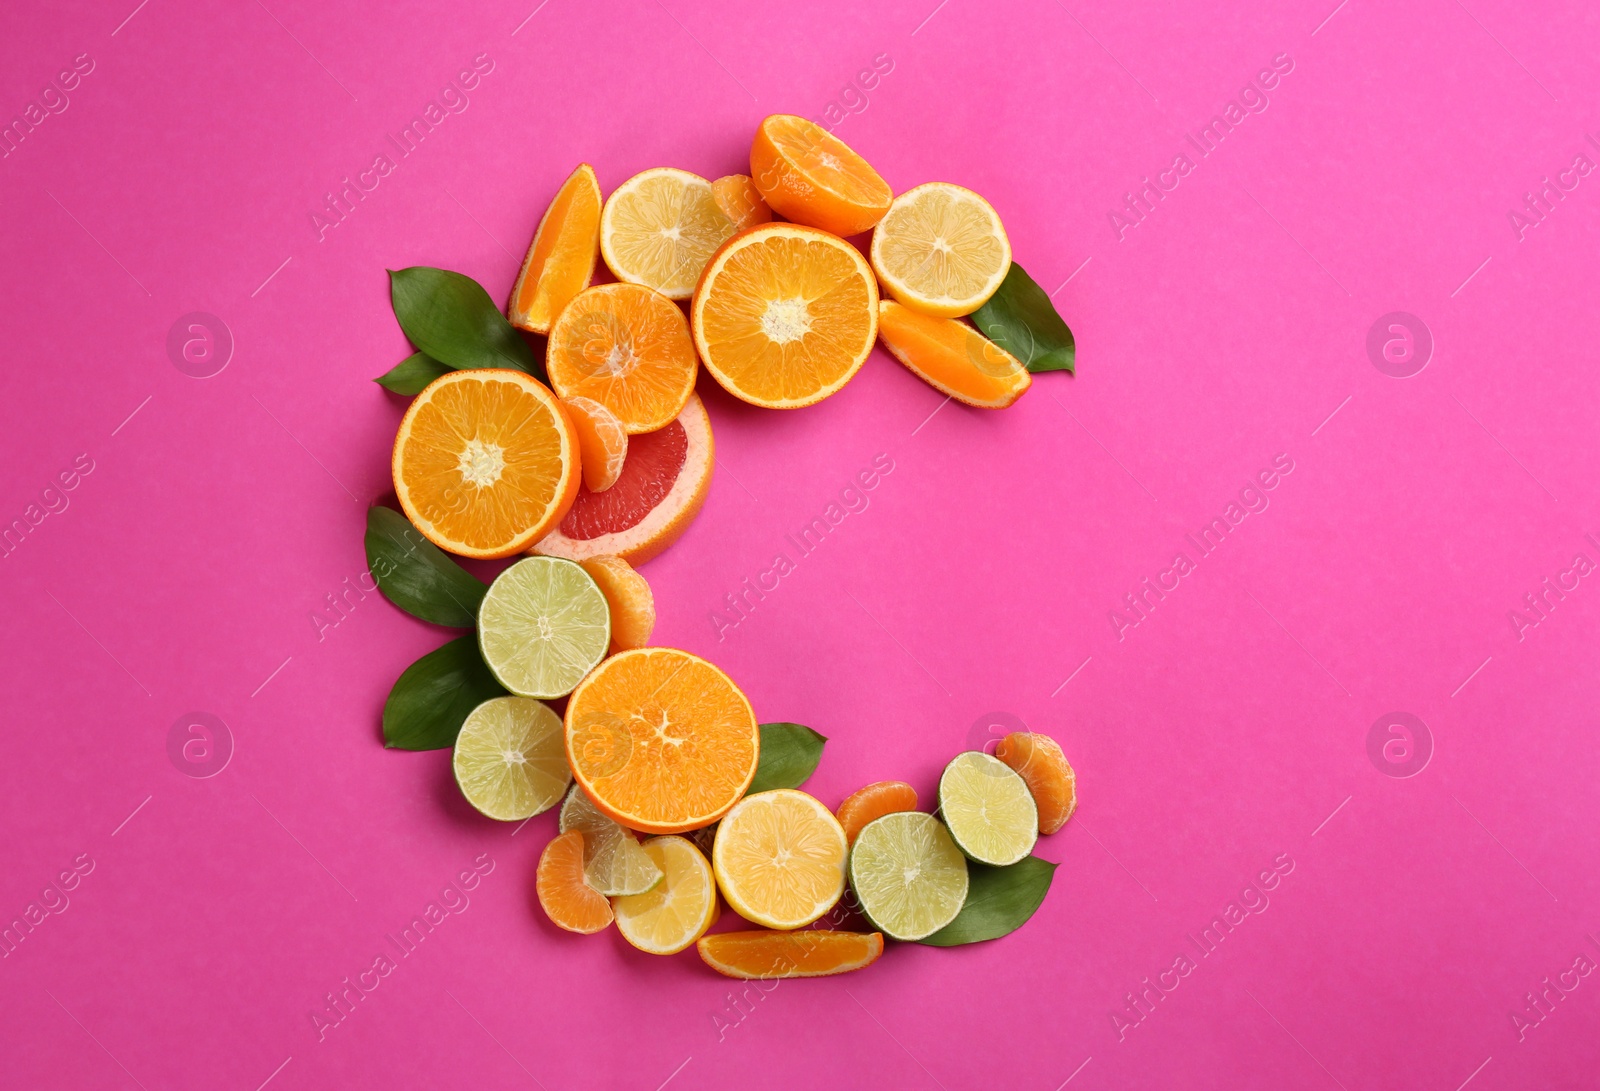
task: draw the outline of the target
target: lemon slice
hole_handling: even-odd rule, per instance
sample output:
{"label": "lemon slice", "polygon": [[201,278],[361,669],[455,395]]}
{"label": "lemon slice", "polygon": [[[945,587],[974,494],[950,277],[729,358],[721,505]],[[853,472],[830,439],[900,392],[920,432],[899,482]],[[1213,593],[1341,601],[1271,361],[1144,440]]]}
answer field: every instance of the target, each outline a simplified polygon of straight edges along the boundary
{"label": "lemon slice", "polygon": [[484,701],[467,716],[457,737],[452,761],[455,777],[466,799],[485,816],[505,821],[523,820],[547,810],[561,798],[572,778],[566,757],[562,720],[540,701],[519,697],[497,697]]}
{"label": "lemon slice", "polygon": [[643,843],[642,849],[664,874],[664,880],[648,892],[614,898],[612,904],[618,929],[628,942],[647,953],[666,955],[675,954],[694,944],[715,922],[719,914],[716,887],[711,868],[699,850],[683,837],[669,835],[651,838]]}
{"label": "lemon slice", "polygon": [[871,261],[874,271],[893,297],[907,307],[937,317],[957,317],[973,313],[996,292],[1011,265],[1011,247],[999,217],[991,205],[976,193],[950,183],[934,182],[920,185],[898,196],[875,229],[871,246]]}
{"label": "lemon slice", "polygon": [[721,819],[714,841],[713,862],[718,885],[732,908],[749,921],[776,929],[796,929],[815,921],[836,904],[843,892],[848,846],[843,829],[832,813],[811,795],[793,789],[777,789],[746,796]]}
{"label": "lemon slice", "polygon": [[866,825],[856,839],[849,860],[850,882],[861,908],[876,929],[898,940],[919,940],[939,930],[955,918],[963,906],[968,890],[967,862],[943,824],[927,813],[912,811],[890,813]]}
{"label": "lemon slice", "polygon": [[584,854],[583,872],[586,882],[600,893],[609,896],[638,894],[650,890],[662,880],[662,871],[640,846],[633,832],[600,813],[579,786],[574,785],[562,806],[559,818],[559,832],[577,830],[583,834]]}
{"label": "lemon slice", "polygon": [[569,694],[605,655],[610,639],[609,606],[594,580],[574,561],[537,555],[520,561],[502,571],[486,593],[479,610],[478,637],[482,656],[499,682],[513,693],[524,697],[555,698]]}
{"label": "lemon slice", "polygon": [[956,843],[967,856],[979,862],[1000,866],[1015,863],[1030,854],[1038,835],[1038,814],[1035,802],[1024,779],[999,759],[981,751],[968,751],[958,755],[946,766],[939,784],[939,809]]}
{"label": "lemon slice", "polygon": [[601,219],[601,251],[607,265],[619,280],[649,287],[676,301],[688,299],[713,252],[735,232],[734,222],[719,208],[709,180],[676,168],[653,168],[634,176],[615,190],[606,202]]}

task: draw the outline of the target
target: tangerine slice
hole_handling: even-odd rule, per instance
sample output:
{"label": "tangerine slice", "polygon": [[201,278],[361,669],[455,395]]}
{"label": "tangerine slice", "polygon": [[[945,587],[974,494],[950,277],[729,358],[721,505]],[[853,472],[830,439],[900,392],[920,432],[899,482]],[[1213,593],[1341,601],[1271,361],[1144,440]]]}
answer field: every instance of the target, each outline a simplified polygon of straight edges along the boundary
{"label": "tangerine slice", "polygon": [[614,919],[612,907],[606,898],[585,883],[583,868],[583,835],[575,829],[554,837],[542,852],[536,872],[536,890],[540,904],[551,921],[563,929],[584,934],[591,934],[605,929]]}
{"label": "tangerine slice", "polygon": [[888,299],[879,303],[879,333],[887,349],[912,372],[942,392],[966,404],[982,408],[1002,408],[1013,404],[1031,386],[1031,375],[1022,363],[964,322],[953,319],[932,317]]}
{"label": "tangerine slice", "polygon": [[754,227],[730,239],[712,259],[694,295],[691,314],[695,343],[708,370],[728,392],[752,404],[769,408],[794,408],[815,403],[839,390],[857,371],[870,352],[878,329],[878,292],[870,267],[855,247],[835,236],[811,227],[775,222]]}
{"label": "tangerine slice", "polygon": [[510,296],[506,314],[512,325],[532,332],[547,333],[564,306],[590,283],[598,256],[602,199],[600,187],[593,168],[584,162],[567,178],[541,218]]}
{"label": "tangerine slice", "polygon": [[542,384],[523,372],[506,369],[453,370],[435,380],[414,399],[399,425],[392,456],[392,471],[397,497],[406,516],[433,544],[459,555],[483,559],[502,558],[525,549],[541,538],[567,514],[579,487],[579,454],[575,432],[555,396]]}
{"label": "tangerine slice", "polygon": [[853,843],[862,828],[872,821],[886,814],[917,809],[918,798],[915,789],[905,782],[889,780],[872,783],[858,790],[843,801],[835,813],[849,843]]}
{"label": "tangerine slice", "polygon": [[934,182],[917,186],[896,198],[874,232],[871,247],[872,266],[892,296],[907,306],[938,317],[957,317],[972,313],[988,301],[1006,277],[1011,264],[1011,246],[997,213],[987,201],[972,191],[950,183]]}
{"label": "tangerine slice", "polygon": [[654,431],[667,425],[682,411],[693,389],[698,362],[684,313],[666,297],[647,288],[628,284],[605,284],[584,290],[565,307],[550,333],[545,361],[553,389],[564,398],[589,397],[610,409],[630,435]]}
{"label": "tangerine slice", "polygon": [[1055,740],[1043,734],[1023,731],[1011,733],[1000,741],[994,755],[1019,774],[1030,789],[1038,809],[1038,827],[1041,834],[1058,832],[1076,809],[1075,773]]}
{"label": "tangerine slice", "polygon": [[673,168],[651,168],[629,179],[610,195],[601,214],[600,245],[604,260],[618,280],[649,287],[676,301],[689,298],[709,256],[734,232],[732,221],[720,210],[709,182],[700,176]]}
{"label": "tangerine slice", "polygon": [[771,209],[793,222],[817,227],[840,236],[856,235],[874,227],[890,208],[894,193],[880,175],[850,147],[814,122],[792,115],[772,115],[763,120],[756,133],[751,149],[751,173],[755,185]]}
{"label": "tangerine slice", "polygon": [[759,729],[748,699],[724,672],[697,656],[672,648],[644,648],[622,652],[602,662],[572,693],[565,714],[566,751],[576,780],[599,811],[628,828],[651,833],[678,833],[709,824],[733,807],[753,779],[759,754]]}
{"label": "tangerine slice", "polygon": [[736,174],[719,178],[711,183],[713,196],[718,206],[733,223],[737,231],[771,221],[773,212],[763,199],[751,178],[745,175]]}
{"label": "tangerine slice", "polygon": [[798,929],[815,921],[835,905],[844,891],[848,846],[843,829],[830,811],[811,795],[791,788],[758,792],[741,800],[720,820],[712,857],[718,884],[730,906],[745,919],[769,928]]}
{"label": "tangerine slice", "polygon": [[627,453],[628,435],[620,420],[601,403],[586,397],[572,397],[562,401],[577,434],[584,485],[594,492],[602,492],[614,484],[621,472]]}
{"label": "tangerine slice", "polygon": [[606,600],[610,611],[611,629],[610,654],[648,645],[657,618],[652,591],[647,581],[628,562],[617,556],[601,555],[580,561],[581,566],[595,581]]}
{"label": "tangerine slice", "polygon": [[702,960],[713,969],[728,977],[758,980],[826,976],[862,969],[878,959],[883,949],[882,933],[858,933],[817,929],[788,932],[757,930],[718,933],[701,938],[696,945]]}
{"label": "tangerine slice", "polygon": [[703,936],[720,915],[714,878],[704,855],[685,838],[677,836],[651,837],[641,848],[664,874],[663,880],[647,892],[614,898],[613,906],[619,931],[630,944],[649,954],[669,955],[683,951]]}

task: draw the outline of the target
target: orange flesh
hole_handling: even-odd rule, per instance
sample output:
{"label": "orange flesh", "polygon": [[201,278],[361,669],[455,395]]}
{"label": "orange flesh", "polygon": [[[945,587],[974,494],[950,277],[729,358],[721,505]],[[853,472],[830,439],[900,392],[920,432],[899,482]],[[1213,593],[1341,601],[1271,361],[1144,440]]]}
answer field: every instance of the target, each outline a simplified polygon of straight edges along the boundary
{"label": "orange flesh", "polygon": [[583,163],[565,181],[540,221],[512,295],[508,315],[512,324],[532,332],[547,333],[564,306],[590,283],[599,253],[601,194],[594,170]]}
{"label": "orange flesh", "polygon": [[608,489],[615,483],[625,463],[628,447],[627,433],[616,416],[593,399],[579,397],[564,400],[563,405],[575,429],[580,450],[584,485],[597,493]]}
{"label": "orange flesh", "polygon": [[967,404],[984,408],[1001,408],[1012,404],[1031,386],[1031,376],[1020,362],[963,322],[924,315],[887,299],[879,303],[879,333],[886,347],[905,366],[940,391]]}
{"label": "orange flesh", "polygon": [[999,759],[1023,777],[1034,798],[1038,812],[1040,834],[1049,834],[1059,831],[1076,808],[1075,774],[1058,744],[1048,736],[1029,732],[1015,732],[1006,736],[997,746],[995,753]]}
{"label": "orange flesh", "polygon": [[536,890],[541,906],[553,923],[566,930],[586,934],[597,932],[612,924],[613,912],[608,900],[587,884],[583,876],[583,836],[578,830],[571,830],[552,839],[541,854],[536,876]]}
{"label": "orange flesh", "polygon": [[698,948],[703,960],[720,974],[741,979],[769,979],[822,976],[862,969],[876,960],[884,949],[881,933],[856,933],[821,930],[803,930],[792,932],[764,931],[723,932],[699,939]]}
{"label": "orange flesh", "polygon": [[913,811],[917,809],[917,793],[913,787],[903,781],[881,781],[865,786],[845,799],[837,809],[836,816],[845,832],[847,841],[852,844],[862,828],[883,815],[900,811]]}
{"label": "orange flesh", "polygon": [[771,222],[772,212],[751,179],[744,175],[729,175],[712,182],[712,193],[717,205],[732,222],[737,230],[743,230],[761,223]]}
{"label": "orange flesh", "polygon": [[581,293],[566,307],[550,332],[546,362],[553,388],[564,398],[588,397],[610,409],[630,435],[653,431],[667,425],[682,411],[693,389],[698,362],[686,318],[677,306],[658,292],[636,285],[619,283],[596,286]]}
{"label": "orange flesh", "polygon": [[811,121],[790,115],[771,115],[762,122],[752,143],[751,170],[754,183],[771,209],[795,222],[820,228],[841,236],[856,235],[873,227],[887,212],[894,195],[882,177],[850,147]]}

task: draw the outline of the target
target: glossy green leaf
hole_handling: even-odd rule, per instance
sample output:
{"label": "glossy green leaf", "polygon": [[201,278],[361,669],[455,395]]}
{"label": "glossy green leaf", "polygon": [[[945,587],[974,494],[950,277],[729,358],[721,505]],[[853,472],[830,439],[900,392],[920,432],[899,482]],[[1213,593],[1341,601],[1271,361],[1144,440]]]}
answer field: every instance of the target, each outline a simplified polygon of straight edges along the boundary
{"label": "glossy green leaf", "polygon": [[401,512],[377,504],[369,509],[365,542],[368,566],[384,596],[407,613],[438,625],[460,628],[475,627],[478,607],[488,587],[422,536]]}
{"label": "glossy green leaf", "polygon": [[388,372],[372,381],[395,393],[409,396],[418,394],[436,378],[455,369],[419,351],[401,362]]}
{"label": "glossy green leaf", "polygon": [[419,266],[390,272],[392,304],[399,323],[415,347],[440,362],[454,368],[510,368],[530,373],[543,380],[545,374],[522,335],[508,322],[486,292],[475,280],[457,272]]}
{"label": "glossy green leaf", "polygon": [[995,939],[1008,934],[1026,923],[1042,903],[1050,887],[1057,864],[1032,856],[1008,866],[996,867],[969,862],[969,885],[967,897],[958,915],[948,925],[919,942],[937,946],[952,946]]}
{"label": "glossy green leaf", "polygon": [[1014,261],[996,294],[970,318],[984,335],[1022,362],[1031,373],[1060,370],[1073,372],[1075,368],[1075,341],[1072,333],[1055,308],[1049,295]]}
{"label": "glossy green leaf", "polygon": [[482,660],[475,635],[468,635],[450,642],[416,661],[402,673],[389,693],[383,712],[383,730],[386,747],[414,750],[440,749],[452,746],[467,715],[484,700],[507,694]]}
{"label": "glossy green leaf", "polygon": [[796,723],[775,722],[760,724],[760,752],[757,771],[747,794],[782,788],[798,788],[807,780],[818,764],[826,738],[808,727]]}

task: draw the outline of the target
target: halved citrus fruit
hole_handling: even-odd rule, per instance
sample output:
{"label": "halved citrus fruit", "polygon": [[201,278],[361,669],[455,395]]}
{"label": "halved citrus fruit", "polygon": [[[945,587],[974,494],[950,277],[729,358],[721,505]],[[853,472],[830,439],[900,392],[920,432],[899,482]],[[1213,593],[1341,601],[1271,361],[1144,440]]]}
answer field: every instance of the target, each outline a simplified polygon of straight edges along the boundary
{"label": "halved citrus fruit", "polygon": [[836,810],[836,816],[845,833],[848,842],[853,843],[862,828],[879,817],[889,813],[917,810],[918,797],[915,789],[904,781],[881,781],[867,785],[846,798]]}
{"label": "halved citrus fruit", "polygon": [[614,484],[626,459],[628,438],[626,430],[616,415],[599,402],[587,397],[564,398],[562,403],[577,434],[584,485],[594,492],[601,492]]}
{"label": "halved citrus fruit", "polygon": [[882,933],[858,933],[818,929],[789,932],[756,930],[718,933],[701,938],[697,945],[702,960],[719,973],[732,978],[760,980],[834,975],[864,968],[878,959],[883,949]]}
{"label": "halved citrus fruit", "polygon": [[711,183],[714,198],[718,206],[733,223],[736,230],[742,230],[772,220],[772,212],[749,176],[736,174],[719,178]]}
{"label": "halved citrus fruit", "polygon": [[452,766],[458,784],[467,800],[485,816],[505,821],[523,820],[547,810],[561,798],[572,778],[565,756],[562,720],[541,701],[514,696],[487,699],[469,713],[460,730],[453,751]]}
{"label": "halved citrus fruit", "polygon": [[518,277],[512,290],[506,313],[512,325],[537,333],[547,333],[563,307],[589,284],[598,257],[602,195],[594,170],[587,164],[580,164],[563,184],[540,220]]}
{"label": "halved citrus fruit", "polygon": [[1055,740],[1043,734],[1024,731],[1008,734],[996,747],[995,756],[1019,774],[1027,784],[1038,810],[1038,829],[1041,834],[1052,834],[1062,827],[1076,808],[1075,773]]}
{"label": "halved citrus fruit", "polygon": [[951,760],[941,776],[938,795],[940,812],[956,844],[969,857],[982,863],[998,866],[1013,864],[1027,856],[1036,842],[1039,830],[1037,808],[1025,781],[1005,763],[982,751],[965,751]]}
{"label": "halved citrus fruit", "polygon": [[757,226],[731,238],[707,265],[690,307],[694,339],[704,364],[723,387],[740,399],[767,408],[793,408],[812,404],[839,390],[855,373],[870,353],[877,333],[878,291],[870,268],[855,247],[828,232],[804,226],[776,222]]}
{"label": "halved citrus fruit", "polygon": [[717,204],[710,181],[676,168],[652,168],[632,177],[616,189],[606,201],[601,218],[600,245],[605,261],[618,280],[649,287],[675,300],[688,299],[710,254],[734,231],[733,223]]}
{"label": "halved citrus fruit", "polygon": [[561,558],[539,556],[522,559],[501,572],[484,596],[478,614],[478,641],[483,658],[498,681],[513,693],[526,697],[553,698],[566,695],[605,656],[610,640],[609,607],[596,582],[578,564]]}
{"label": "halved citrus fruit", "polygon": [[567,704],[565,723],[566,750],[576,780],[601,812],[630,828],[654,834],[690,831],[722,817],[738,800],[754,777],[759,753],[759,728],[747,697],[718,667],[689,653],[668,647],[627,650],[604,661],[580,683]]}
{"label": "halved citrus fruit", "polygon": [[984,408],[1002,408],[1013,404],[1031,386],[1031,375],[1020,361],[960,320],[932,317],[888,299],[879,303],[879,334],[888,350],[912,372],[942,392],[966,404]]}
{"label": "halved citrus fruit", "polygon": [[855,235],[872,228],[886,215],[894,195],[880,175],[846,144],[812,121],[791,115],[772,115],[762,121],[751,147],[751,173],[755,185],[771,209],[797,223],[817,227],[840,236]]}
{"label": "halved citrus fruit", "polygon": [[612,412],[630,435],[662,429],[680,413],[693,390],[697,368],[695,349],[684,313],[662,294],[633,284],[604,284],[582,291],[564,308],[551,331],[545,360],[554,390],[565,399],[585,397],[594,399]]}
{"label": "halved citrus fruit", "polygon": [[969,881],[966,860],[942,822],[923,812],[909,811],[888,814],[867,825],[859,834],[851,851],[849,866],[850,883],[862,911],[875,928],[898,940],[920,940],[938,931],[958,915],[966,899]]}
{"label": "halved citrus fruit", "polygon": [[583,835],[584,876],[589,885],[602,894],[610,896],[642,893],[656,886],[662,879],[662,871],[640,846],[634,833],[599,812],[580,787],[574,785],[562,806],[559,816],[559,830],[563,833],[575,830]]}
{"label": "halved citrus fruit", "polygon": [[645,563],[676,541],[697,515],[708,493],[713,466],[713,442],[709,418],[698,396],[692,394],[682,413],[662,430],[630,437],[627,457],[617,483],[601,494],[581,487],[564,520],[534,547],[539,553],[579,560],[601,555],[617,555],[635,566]]}
{"label": "halved citrus fruit", "polygon": [[647,646],[652,632],[656,617],[653,595],[648,582],[628,562],[617,556],[601,555],[578,562],[598,585],[609,606],[611,625],[611,639],[609,649],[611,653]]}
{"label": "halved citrus fruit", "polygon": [[720,821],[712,856],[717,882],[730,906],[743,918],[770,928],[789,930],[810,924],[832,908],[843,894],[848,846],[843,829],[830,811],[811,795],[794,789],[777,789],[755,793],[739,801]]}
{"label": "halved citrus fruit", "polygon": [[668,956],[684,950],[703,936],[721,915],[711,869],[702,853],[685,838],[677,836],[650,837],[641,848],[664,874],[663,881],[647,892],[614,898],[612,905],[619,930],[630,944],[648,953]]}
{"label": "halved citrus fruit", "polygon": [[502,558],[526,549],[559,523],[573,503],[580,481],[577,435],[553,394],[542,384],[523,372],[506,369],[453,370],[433,381],[412,402],[399,425],[392,456],[392,471],[397,497],[406,516],[431,542],[452,553],[480,559]]}
{"label": "halved citrus fruit", "polygon": [[871,247],[872,266],[892,296],[907,306],[938,317],[957,317],[975,312],[996,292],[1010,268],[1012,250],[998,214],[988,202],[972,191],[950,183],[934,182],[920,185],[898,196],[874,232]]}
{"label": "halved citrus fruit", "polygon": [[584,836],[574,829],[558,835],[547,844],[541,855],[536,874],[536,892],[541,905],[551,921],[563,929],[583,934],[591,934],[602,930],[614,920],[613,910],[606,898],[585,882],[583,864]]}

